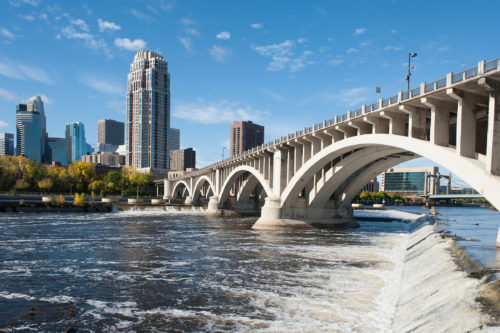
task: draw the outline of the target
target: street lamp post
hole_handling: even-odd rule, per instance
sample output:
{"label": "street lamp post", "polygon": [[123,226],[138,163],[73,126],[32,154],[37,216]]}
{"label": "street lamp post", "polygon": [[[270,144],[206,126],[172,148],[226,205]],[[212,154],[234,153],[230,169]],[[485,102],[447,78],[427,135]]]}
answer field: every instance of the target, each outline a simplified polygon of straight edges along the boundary
{"label": "street lamp post", "polygon": [[413,58],[417,56],[417,55],[418,54],[413,52],[408,54],[408,73],[406,77],[406,78],[408,85],[408,92],[410,89],[410,83],[411,69],[415,69],[415,67],[411,67],[410,61],[411,63],[411,58]]}

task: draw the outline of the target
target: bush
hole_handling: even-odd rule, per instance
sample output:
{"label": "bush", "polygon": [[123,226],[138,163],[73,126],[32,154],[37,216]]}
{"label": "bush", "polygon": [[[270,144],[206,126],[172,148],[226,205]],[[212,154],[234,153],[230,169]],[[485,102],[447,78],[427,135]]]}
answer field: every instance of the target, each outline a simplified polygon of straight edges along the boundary
{"label": "bush", "polygon": [[55,200],[57,204],[61,206],[64,205],[65,201],[65,199],[61,194],[57,196]]}
{"label": "bush", "polygon": [[74,200],[74,205],[77,206],[83,206],[85,203],[85,193],[80,193],[82,194],[75,193]]}

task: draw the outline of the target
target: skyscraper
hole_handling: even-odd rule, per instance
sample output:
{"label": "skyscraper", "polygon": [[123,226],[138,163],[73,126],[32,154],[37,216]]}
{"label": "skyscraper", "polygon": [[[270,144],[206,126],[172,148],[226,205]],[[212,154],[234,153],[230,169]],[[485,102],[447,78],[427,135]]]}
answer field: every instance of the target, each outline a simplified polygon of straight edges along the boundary
{"label": "skyscraper", "polygon": [[242,121],[238,122],[234,121],[231,124],[230,149],[230,156],[232,157],[252,148],[263,144],[264,140],[264,127],[260,125],[255,124],[251,121]]}
{"label": "skyscraper", "polygon": [[170,121],[170,77],[168,71],[168,64],[161,55],[151,51],[140,50],[135,56],[128,75],[126,97],[126,112],[127,116],[126,125],[127,165],[140,168],[168,169],[168,137]]}
{"label": "skyscraper", "polygon": [[168,143],[168,151],[176,150],[180,149],[180,129],[173,128],[169,128]]}
{"label": "skyscraper", "polygon": [[189,168],[195,168],[196,162],[196,151],[191,148],[185,149],[172,150],[169,152],[170,162],[170,171],[184,171]]}
{"label": "skyscraper", "polygon": [[68,164],[69,164],[75,161],[81,161],[81,156],[87,154],[87,147],[86,143],[85,134],[84,124],[79,122],[72,123],[68,123],[66,126],[66,137],[68,148],[68,156],[67,160]]}
{"label": "skyscraper", "polygon": [[98,120],[98,144],[108,144],[118,146],[124,144],[124,124],[125,123],[109,119]]}
{"label": "skyscraper", "polygon": [[43,162],[47,160],[47,144],[46,121],[44,110],[44,106],[40,96],[35,96],[30,99],[27,104],[19,104],[16,108],[16,115],[17,155],[25,156],[34,161]]}
{"label": "skyscraper", "polygon": [[14,155],[14,135],[10,133],[0,133],[0,156],[9,155]]}
{"label": "skyscraper", "polygon": [[68,166],[68,140],[65,138],[58,138],[48,137],[48,157],[47,162],[59,162],[63,166]]}

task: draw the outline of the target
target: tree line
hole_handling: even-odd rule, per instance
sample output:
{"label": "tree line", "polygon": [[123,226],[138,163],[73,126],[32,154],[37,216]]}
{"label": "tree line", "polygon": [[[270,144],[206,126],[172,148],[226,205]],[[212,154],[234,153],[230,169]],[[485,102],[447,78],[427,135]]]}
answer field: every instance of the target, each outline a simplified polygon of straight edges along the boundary
{"label": "tree line", "polygon": [[366,204],[379,203],[405,203],[409,200],[407,197],[401,194],[397,193],[388,193],[380,191],[381,192],[373,192],[363,191],[357,196],[353,202],[366,203]]}
{"label": "tree line", "polygon": [[140,173],[133,167],[124,167],[120,170],[114,170],[105,175],[97,175],[95,165],[91,163],[76,161],[66,167],[54,167],[31,160],[23,156],[1,156],[0,161],[0,191],[12,194],[32,192],[52,194],[59,193],[84,193],[103,196],[107,195],[136,196],[154,196],[156,193],[154,185],[154,176],[150,173]]}

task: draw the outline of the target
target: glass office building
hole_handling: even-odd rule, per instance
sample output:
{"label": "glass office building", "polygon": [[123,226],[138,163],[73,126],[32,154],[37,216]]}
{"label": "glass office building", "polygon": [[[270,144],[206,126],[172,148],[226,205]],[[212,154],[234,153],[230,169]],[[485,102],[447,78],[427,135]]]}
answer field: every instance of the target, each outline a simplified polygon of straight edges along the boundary
{"label": "glass office building", "polygon": [[14,155],[14,135],[10,133],[0,133],[0,156],[9,155]]}
{"label": "glass office building", "polygon": [[390,169],[383,173],[381,177],[381,190],[385,192],[400,193],[410,195],[423,195],[436,194],[439,189],[438,178],[436,176],[438,173],[438,167],[414,167],[412,168],[396,168]]}
{"label": "glass office building", "polygon": [[67,162],[70,164],[74,161],[81,161],[82,155],[86,155],[88,151],[85,137],[85,133],[84,124],[79,122],[74,122],[66,125],[66,138],[68,146]]}
{"label": "glass office building", "polygon": [[48,138],[48,142],[49,162],[59,162],[63,166],[68,166],[68,143],[66,138]]}
{"label": "glass office building", "polygon": [[44,110],[44,106],[40,96],[35,96],[30,99],[27,104],[18,104],[16,108],[16,132],[17,140],[16,144],[17,148],[17,155],[25,156],[32,160],[39,162],[43,162],[47,161],[47,144],[46,121]]}

